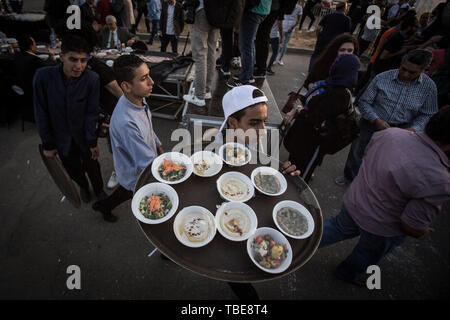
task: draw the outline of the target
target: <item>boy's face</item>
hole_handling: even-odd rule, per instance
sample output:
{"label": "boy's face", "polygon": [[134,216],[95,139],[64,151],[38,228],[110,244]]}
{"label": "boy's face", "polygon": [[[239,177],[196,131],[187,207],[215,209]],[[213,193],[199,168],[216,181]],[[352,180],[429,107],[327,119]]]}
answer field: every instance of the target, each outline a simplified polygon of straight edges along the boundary
{"label": "boy's face", "polygon": [[[256,135],[259,141],[261,133],[265,132],[266,127],[265,124],[268,116],[267,113],[267,107],[266,103],[260,103],[256,105],[245,110],[245,114],[238,122],[236,118],[230,117],[228,121],[228,128],[233,129],[241,129],[245,132],[251,129],[256,131]],[[244,142],[249,143],[247,135]],[[265,131],[259,131],[263,129]]]}
{"label": "boy's face", "polygon": [[60,58],[62,62],[63,66],[63,71],[65,75],[68,79],[80,77],[84,71],[87,65],[87,53],[82,53],[70,51],[66,53],[62,53]]}
{"label": "boy's face", "polygon": [[123,82],[122,89],[127,93],[140,98],[145,98],[149,97],[152,91],[153,86],[154,82],[150,76],[150,72],[148,67],[146,63],[142,63],[139,67],[135,69],[134,74],[132,82]]}

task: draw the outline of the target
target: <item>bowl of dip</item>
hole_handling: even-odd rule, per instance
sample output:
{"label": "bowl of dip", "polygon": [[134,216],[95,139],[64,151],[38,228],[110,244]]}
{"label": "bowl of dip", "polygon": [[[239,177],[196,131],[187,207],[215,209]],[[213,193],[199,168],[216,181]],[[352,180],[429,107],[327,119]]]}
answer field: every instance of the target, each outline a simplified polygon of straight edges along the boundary
{"label": "bowl of dip", "polygon": [[191,156],[191,160],[193,167],[193,173],[198,176],[203,177],[211,177],[219,173],[223,167],[223,163],[221,158],[215,153],[210,151],[200,151],[195,153]]}
{"label": "bowl of dip", "polygon": [[215,218],[219,233],[227,239],[233,241],[242,241],[246,240],[255,232],[258,223],[256,214],[251,207],[244,203],[238,202],[226,202],[217,210]]}
{"label": "bowl of dip", "polygon": [[245,202],[251,199],[254,195],[254,188],[252,183],[250,179],[245,175],[239,172],[232,171],[222,174],[217,181],[217,189],[222,198],[228,201],[233,202]]}
{"label": "bowl of dip", "polygon": [[222,145],[219,149],[219,154],[222,158],[225,163],[231,166],[242,166],[250,162],[251,158],[251,153],[249,149],[243,145],[239,143],[234,142],[230,142]]}
{"label": "bowl of dip", "polygon": [[176,238],[184,245],[193,248],[203,247],[213,240],[216,233],[216,225],[214,216],[208,209],[198,206],[190,206],[182,209],[177,215],[174,221],[173,227]]}
{"label": "bowl of dip", "polygon": [[260,192],[266,195],[273,196],[278,196],[282,194],[286,191],[287,187],[287,182],[284,176],[279,171],[267,166],[262,166],[253,170],[251,174],[251,180],[256,189]]}
{"label": "bowl of dip", "polygon": [[308,210],[302,205],[294,201],[286,200],[280,202],[276,204],[273,210],[273,219],[278,229],[284,234],[292,238],[297,239],[304,239],[309,237],[312,233],[314,229],[314,220],[312,216]]}

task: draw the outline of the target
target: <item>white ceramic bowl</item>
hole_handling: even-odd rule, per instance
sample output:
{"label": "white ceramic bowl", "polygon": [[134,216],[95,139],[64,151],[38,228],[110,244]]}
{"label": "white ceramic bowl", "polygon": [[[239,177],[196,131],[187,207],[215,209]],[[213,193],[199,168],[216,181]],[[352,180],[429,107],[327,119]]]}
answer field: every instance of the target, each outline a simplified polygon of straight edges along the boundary
{"label": "white ceramic bowl", "polygon": [[123,51],[129,53],[133,52],[133,49],[131,47],[127,47],[123,49]]}
{"label": "white ceramic bowl", "polygon": [[[193,173],[198,176],[203,177],[212,177],[220,172],[223,166],[223,162],[221,158],[215,153],[210,151],[201,151],[194,153],[191,157],[191,161],[193,165]],[[205,170],[203,174],[196,171],[195,166],[196,163],[202,163],[200,162],[205,161],[209,167],[209,168]]]}
{"label": "white ceramic bowl", "polygon": [[[214,216],[208,209],[198,206],[191,206],[182,209],[177,215],[175,219],[173,224],[173,228],[176,238],[183,244],[187,246],[192,248],[196,248],[204,246],[211,242],[216,234],[216,230],[217,230]],[[197,242],[191,241],[184,235],[182,231],[184,228],[184,219],[193,214],[197,214],[207,222],[209,226],[209,231],[205,239],[202,241]]]}
{"label": "white ceramic bowl", "polygon": [[36,48],[39,49],[44,49],[47,47],[44,45],[37,45]]}
{"label": "white ceramic bowl", "polygon": [[[250,179],[245,174],[238,172],[233,171],[222,174],[216,182],[217,186],[217,189],[222,198],[228,201],[233,202],[245,202],[251,199],[254,195],[254,188],[252,183]],[[240,200],[234,199],[223,193],[221,189],[222,181],[223,183],[226,178],[235,178],[240,180],[248,186],[248,194]]]}
{"label": "white ceramic bowl", "polygon": [[[233,241],[243,241],[248,239],[255,231],[257,227],[258,222],[257,217],[255,213],[251,207],[244,203],[238,202],[227,202],[222,205],[217,211],[215,216],[216,224],[219,233],[227,239]],[[243,212],[248,218],[249,222],[248,231],[240,236],[235,237],[227,233],[224,228],[222,224],[222,219],[227,211],[232,209],[237,209]]]}
{"label": "white ceramic bowl", "polygon": [[[247,252],[250,258],[254,264],[262,270],[269,273],[275,274],[284,272],[290,265],[292,261],[292,249],[289,242],[284,235],[275,229],[266,227],[262,227],[257,229],[253,235],[247,240]],[[282,261],[279,267],[275,269],[269,269],[262,266],[255,260],[254,255],[255,255],[254,250],[252,247],[253,240],[260,236],[264,237],[266,235],[270,235],[276,243],[282,244],[282,245],[286,244],[287,250],[286,259]]]}
{"label": "white ceramic bowl", "polygon": [[[177,184],[183,182],[189,178],[193,171],[193,166],[191,161],[189,157],[181,153],[175,152],[167,152],[155,158],[152,164],[151,169],[153,176],[159,181],[163,183],[170,184]],[[168,181],[163,179],[159,174],[158,169],[165,159],[177,163],[182,164],[186,166],[186,170],[185,175],[181,179],[174,181]]]}
{"label": "white ceramic bowl", "polygon": [[[219,154],[225,163],[231,166],[242,166],[250,162],[252,155],[251,157],[251,152],[248,148],[243,145],[239,143],[234,142],[230,142],[222,145],[219,149]],[[245,160],[245,161],[239,163],[228,161],[226,155],[224,154],[226,147],[227,146],[233,146],[233,147],[242,149],[247,151],[247,156]]]}
{"label": "white ceramic bowl", "polygon": [[[287,182],[285,178],[282,173],[275,169],[271,167],[263,166],[256,168],[252,171],[251,176],[251,180],[255,188],[260,192],[266,195],[271,196],[278,196],[282,194],[286,191],[287,187]],[[280,184],[280,191],[276,193],[269,193],[263,190],[257,186],[255,182],[255,178],[258,173],[274,175],[279,182]]]}
{"label": "white ceramic bowl", "polygon": [[48,54],[39,54],[38,57],[43,60],[48,60],[49,56]]}
{"label": "white ceramic bowl", "polygon": [[105,52],[99,52],[95,55],[98,57],[104,57],[108,54]]}
{"label": "white ceramic bowl", "polygon": [[114,63],[114,61],[112,60],[107,60],[106,63],[109,67],[113,67]]}
{"label": "white ceramic bowl", "polygon": [[[162,223],[170,219],[174,215],[178,208],[179,203],[179,199],[176,191],[170,186],[166,184],[162,183],[151,183],[143,186],[136,192],[132,199],[131,206],[134,216],[140,221],[144,223],[151,224],[157,224]],[[150,196],[159,194],[162,193],[166,194],[169,198],[172,204],[172,208],[170,210],[167,215],[159,219],[150,219],[145,217],[139,210],[141,200],[146,196]]]}
{"label": "white ceramic bowl", "polygon": [[[312,233],[314,229],[315,223],[314,225],[314,220],[312,216],[308,210],[302,205],[294,201],[286,200],[280,202],[276,204],[273,210],[273,219],[277,227],[281,232],[290,237],[296,239],[304,239],[309,237]],[[285,207],[289,207],[295,209],[301,213],[307,220],[308,228],[307,232],[299,236],[297,236],[290,234],[285,230],[281,227],[277,220],[277,215],[278,211]]]}

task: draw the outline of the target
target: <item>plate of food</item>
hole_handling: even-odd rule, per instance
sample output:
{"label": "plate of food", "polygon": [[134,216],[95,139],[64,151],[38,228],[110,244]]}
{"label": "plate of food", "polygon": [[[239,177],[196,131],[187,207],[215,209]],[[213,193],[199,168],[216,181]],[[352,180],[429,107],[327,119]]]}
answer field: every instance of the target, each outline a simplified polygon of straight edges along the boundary
{"label": "plate of food", "polygon": [[284,176],[277,170],[271,167],[262,166],[253,170],[251,174],[251,180],[256,189],[262,193],[266,195],[273,196],[278,196],[282,194],[286,191],[287,187],[287,182]]}
{"label": "plate of food", "polygon": [[246,175],[239,172],[232,171],[222,174],[217,181],[217,187],[218,191],[222,198],[228,201],[233,202],[245,202],[251,199],[254,195],[254,188],[252,183],[250,179]]}
{"label": "plate of food", "polygon": [[177,193],[171,186],[163,183],[151,183],[145,185],[138,190],[133,197],[131,205],[133,213],[138,220],[144,223],[151,224],[157,224],[162,223],[170,219],[174,215],[178,208],[179,200]]}
{"label": "plate of food", "polygon": [[204,246],[213,240],[217,230],[214,216],[208,209],[198,206],[190,206],[182,209],[177,215],[174,221],[173,227],[176,238],[183,244],[192,248],[196,248]]}
{"label": "plate of food", "polygon": [[292,249],[289,242],[283,234],[273,228],[264,227],[256,229],[253,235],[247,240],[247,252],[254,264],[262,270],[269,273],[282,273],[289,267],[292,261]]}
{"label": "plate of food", "polygon": [[222,158],[224,162],[231,166],[242,166],[250,162],[251,158],[251,153],[249,149],[243,145],[239,143],[234,142],[230,142],[222,145],[219,149],[219,154]]}
{"label": "plate of food", "polygon": [[49,56],[48,54],[39,54],[38,57],[43,60],[45,61],[46,60],[50,57]]}
{"label": "plate of food", "polygon": [[106,56],[107,54],[108,53],[101,51],[103,52],[99,52],[95,55],[99,58],[102,58]]}
{"label": "plate of food", "polygon": [[280,202],[276,204],[273,210],[273,219],[278,229],[286,235],[292,238],[297,239],[304,239],[310,236],[314,229],[314,220],[312,216],[308,210],[302,205],[294,201],[286,200]]}
{"label": "plate of food", "polygon": [[215,175],[220,172],[223,166],[223,162],[221,158],[215,153],[210,151],[201,151],[194,153],[191,157],[191,161],[193,165],[193,173],[201,177],[211,177]]}
{"label": "plate of food", "polygon": [[193,171],[193,166],[191,161],[189,157],[181,153],[175,152],[169,152],[161,155],[154,159],[151,168],[152,173],[155,178],[160,182],[170,184],[177,184],[183,182],[189,178]]}
{"label": "plate of food", "polygon": [[218,210],[215,217],[216,223],[219,233],[227,239],[233,241],[243,241],[248,239],[253,234],[257,227],[257,216],[251,207],[244,203],[238,202],[226,202]]}

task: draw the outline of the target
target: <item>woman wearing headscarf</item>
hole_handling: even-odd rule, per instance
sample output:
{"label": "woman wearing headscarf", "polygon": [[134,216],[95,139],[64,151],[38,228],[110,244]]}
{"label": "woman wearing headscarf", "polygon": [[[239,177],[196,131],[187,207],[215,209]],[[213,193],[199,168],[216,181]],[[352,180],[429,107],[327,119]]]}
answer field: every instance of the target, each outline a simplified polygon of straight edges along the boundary
{"label": "woman wearing headscarf", "polygon": [[342,54],[336,58],[335,62],[331,65],[329,76],[326,80],[315,82],[311,88],[307,93],[303,102],[303,107],[298,111],[295,109],[286,115],[286,120],[296,118],[294,123],[287,133],[284,144],[289,153],[289,161],[297,167],[301,172],[302,178],[308,182],[316,166],[321,164],[324,156],[328,153],[327,146],[331,146],[335,143],[339,143],[340,138],[339,134],[327,138],[326,145],[322,136],[324,123],[333,124],[339,115],[346,114],[352,107],[351,101],[352,97],[351,90],[356,86],[360,64],[358,57],[352,54]]}

